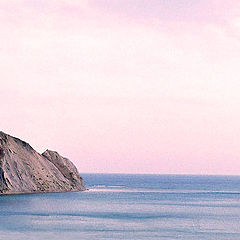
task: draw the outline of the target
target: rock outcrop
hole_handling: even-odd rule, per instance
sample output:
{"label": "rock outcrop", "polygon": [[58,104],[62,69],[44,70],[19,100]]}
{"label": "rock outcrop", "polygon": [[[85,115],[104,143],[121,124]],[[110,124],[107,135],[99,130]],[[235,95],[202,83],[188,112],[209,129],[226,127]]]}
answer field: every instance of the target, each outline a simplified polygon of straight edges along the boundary
{"label": "rock outcrop", "polygon": [[85,186],[83,180],[79,174],[77,169],[72,162],[53,151],[47,150],[42,154],[40,154],[33,149],[29,144],[17,138],[11,136],[0,131],[0,194],[32,193],[47,192],[55,192],[78,191],[85,190]]}

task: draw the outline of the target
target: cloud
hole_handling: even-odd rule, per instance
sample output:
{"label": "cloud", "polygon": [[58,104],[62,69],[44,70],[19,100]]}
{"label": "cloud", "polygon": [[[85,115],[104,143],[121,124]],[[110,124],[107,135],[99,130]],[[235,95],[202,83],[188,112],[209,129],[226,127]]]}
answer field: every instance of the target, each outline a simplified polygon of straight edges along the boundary
{"label": "cloud", "polygon": [[[238,159],[237,143],[231,148],[230,135],[236,131],[236,140],[240,135],[236,130],[240,119],[239,113],[240,89],[238,78],[240,59],[239,55],[240,47],[237,37],[239,32],[239,20],[235,11],[236,1],[174,1],[176,5],[171,1],[128,1],[124,4],[120,1],[71,1],[63,0],[45,1],[0,1],[0,41],[1,93],[2,126],[12,133],[28,140],[42,150],[46,147],[63,150],[64,154],[76,160],[83,159],[78,165],[88,172],[88,162],[92,161],[95,171],[112,171],[105,163],[106,159],[112,162],[112,169],[122,159],[141,162],[144,170],[144,159],[168,159],[176,163],[180,158],[188,166],[195,165],[197,169],[199,160],[203,158],[206,164],[208,154],[214,157],[218,163],[225,160],[221,156],[233,155]],[[53,132],[46,141],[45,132]],[[161,160],[158,168],[151,171],[161,171]],[[222,154],[217,150],[226,148],[226,152]],[[61,139],[69,139],[69,143],[62,143]],[[157,166],[154,160],[149,165]],[[169,164],[164,171],[171,170]],[[193,153],[189,154],[189,149],[194,149]],[[212,142],[216,148],[211,150]]]}

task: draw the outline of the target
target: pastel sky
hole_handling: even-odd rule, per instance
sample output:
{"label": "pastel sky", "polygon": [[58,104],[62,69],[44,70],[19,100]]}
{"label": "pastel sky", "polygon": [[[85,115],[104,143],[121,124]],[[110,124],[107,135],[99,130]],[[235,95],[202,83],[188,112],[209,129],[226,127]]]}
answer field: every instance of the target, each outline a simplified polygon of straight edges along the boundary
{"label": "pastel sky", "polygon": [[40,152],[49,149],[56,150],[63,155],[69,157],[77,166],[80,172],[160,173],[203,174],[240,174],[240,0],[76,0],[0,0],[0,90],[1,130],[30,142],[32,146]]}

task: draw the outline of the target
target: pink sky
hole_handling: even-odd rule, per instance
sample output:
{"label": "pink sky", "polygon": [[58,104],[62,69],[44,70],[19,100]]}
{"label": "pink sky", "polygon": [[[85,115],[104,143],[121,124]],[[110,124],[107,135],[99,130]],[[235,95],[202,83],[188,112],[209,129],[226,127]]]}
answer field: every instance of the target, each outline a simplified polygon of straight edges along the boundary
{"label": "pink sky", "polygon": [[240,174],[240,4],[238,0],[141,0],[88,0],[18,0],[14,1],[4,0],[0,2],[0,53],[1,83],[0,88],[1,130],[30,142],[33,147],[42,152],[47,148],[55,150],[71,159],[81,172],[161,173],[208,174]]}

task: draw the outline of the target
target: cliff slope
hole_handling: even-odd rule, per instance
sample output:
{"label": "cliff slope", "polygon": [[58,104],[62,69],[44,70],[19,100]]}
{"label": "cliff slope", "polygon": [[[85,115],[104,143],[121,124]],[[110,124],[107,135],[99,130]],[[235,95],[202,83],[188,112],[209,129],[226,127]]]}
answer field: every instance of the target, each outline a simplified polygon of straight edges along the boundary
{"label": "cliff slope", "polygon": [[80,176],[77,169],[71,161],[61,156],[56,152],[48,150],[41,154],[37,152],[27,143],[17,138],[11,136],[0,131],[0,194],[28,193],[45,192],[54,192],[77,191],[85,190],[85,186],[83,180]]}

